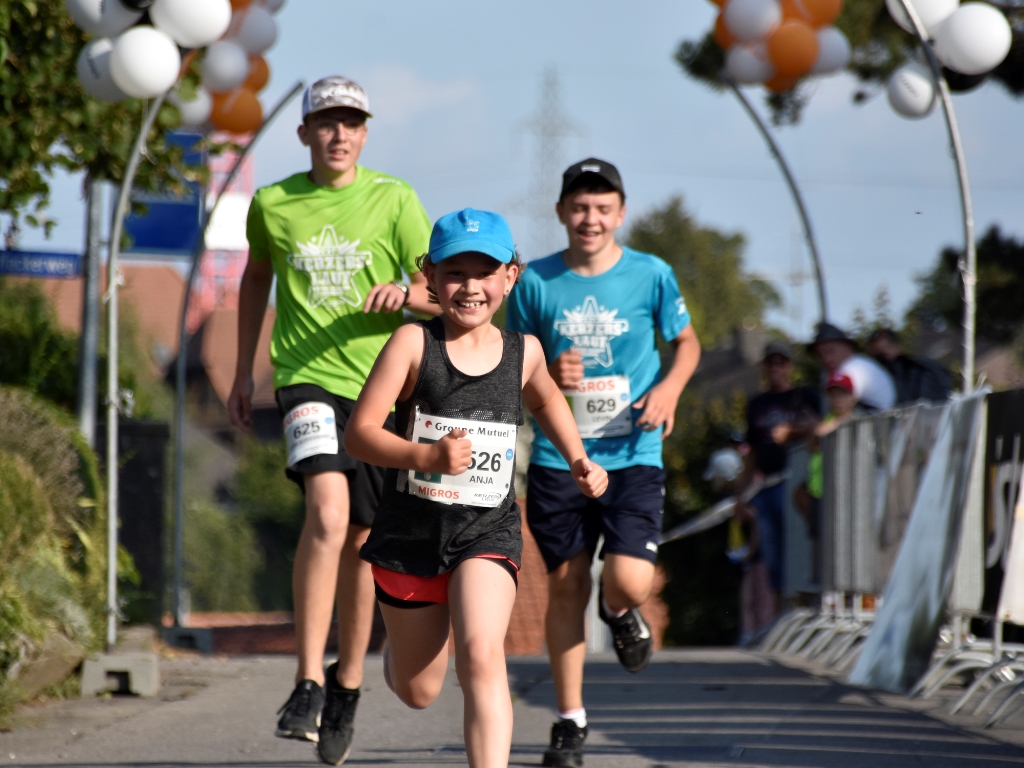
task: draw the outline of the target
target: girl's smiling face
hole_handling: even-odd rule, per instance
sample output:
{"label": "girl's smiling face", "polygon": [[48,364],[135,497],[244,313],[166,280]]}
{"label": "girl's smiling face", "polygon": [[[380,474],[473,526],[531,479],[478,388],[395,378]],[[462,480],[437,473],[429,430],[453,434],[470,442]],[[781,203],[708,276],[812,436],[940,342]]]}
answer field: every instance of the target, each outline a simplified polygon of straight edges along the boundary
{"label": "girl's smiling face", "polygon": [[504,264],[487,255],[467,251],[448,258],[435,265],[428,261],[424,266],[424,273],[430,285],[435,291],[444,315],[449,319],[464,327],[473,328],[487,324],[500,307],[503,300],[510,292],[515,283],[519,269],[516,264]]}

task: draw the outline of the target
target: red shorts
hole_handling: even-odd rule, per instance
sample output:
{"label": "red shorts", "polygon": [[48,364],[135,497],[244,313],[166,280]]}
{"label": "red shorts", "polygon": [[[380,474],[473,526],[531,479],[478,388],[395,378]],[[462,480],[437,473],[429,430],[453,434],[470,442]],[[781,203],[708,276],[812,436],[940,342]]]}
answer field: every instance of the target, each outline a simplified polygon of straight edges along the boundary
{"label": "red shorts", "polygon": [[[422,577],[389,570],[371,563],[377,598],[382,603],[396,607],[407,608],[415,608],[438,604],[446,604],[448,600],[448,585],[452,570],[432,577]],[[491,559],[508,571],[514,582],[518,585],[518,567],[507,557],[495,554],[483,554],[476,557]]]}

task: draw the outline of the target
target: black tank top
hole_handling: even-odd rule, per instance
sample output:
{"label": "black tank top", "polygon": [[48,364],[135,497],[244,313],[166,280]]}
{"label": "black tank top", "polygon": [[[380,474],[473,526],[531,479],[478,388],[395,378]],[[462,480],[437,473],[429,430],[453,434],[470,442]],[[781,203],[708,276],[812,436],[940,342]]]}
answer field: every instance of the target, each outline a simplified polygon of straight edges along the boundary
{"label": "black tank top", "polygon": [[[521,513],[515,501],[514,480],[505,498],[494,508],[443,503],[409,494],[409,470],[386,469],[383,494],[368,538],[359,554],[363,559],[387,569],[428,578],[450,571],[463,560],[485,554],[503,555],[520,567],[522,554]],[[478,376],[465,375],[452,364],[447,353],[443,320],[439,317],[421,324],[424,331],[424,351],[417,382],[408,400],[396,404],[396,434],[412,440],[416,412],[444,418],[460,418],[522,426],[524,422],[522,399],[523,334],[502,329],[503,350],[500,362],[491,372]]]}

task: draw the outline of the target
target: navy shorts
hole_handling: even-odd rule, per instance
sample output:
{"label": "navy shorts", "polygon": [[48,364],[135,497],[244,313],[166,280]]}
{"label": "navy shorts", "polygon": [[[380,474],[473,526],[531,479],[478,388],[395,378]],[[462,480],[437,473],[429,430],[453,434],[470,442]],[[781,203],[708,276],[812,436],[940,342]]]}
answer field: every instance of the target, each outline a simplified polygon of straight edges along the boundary
{"label": "navy shorts", "polygon": [[[292,468],[286,468],[286,476],[297,484],[305,494],[304,475],[331,471],[345,473],[349,484],[350,525],[369,527],[372,523],[382,494],[385,469],[356,460],[344,451],[344,429],[356,401],[334,395],[318,385],[304,383],[280,387],[275,394],[281,417],[300,404],[307,402],[322,402],[334,408],[339,449],[337,454],[319,454],[302,459]],[[384,427],[393,432],[395,428],[393,412]]]}
{"label": "navy shorts", "polygon": [[609,488],[600,498],[592,499],[582,493],[568,470],[557,470],[530,464],[528,471],[527,523],[536,541],[549,573],[584,550],[594,553],[600,536],[605,536],[600,556],[611,554],[627,555],[652,562],[656,561],[663,520],[665,474],[662,468],[642,465],[609,471]]}

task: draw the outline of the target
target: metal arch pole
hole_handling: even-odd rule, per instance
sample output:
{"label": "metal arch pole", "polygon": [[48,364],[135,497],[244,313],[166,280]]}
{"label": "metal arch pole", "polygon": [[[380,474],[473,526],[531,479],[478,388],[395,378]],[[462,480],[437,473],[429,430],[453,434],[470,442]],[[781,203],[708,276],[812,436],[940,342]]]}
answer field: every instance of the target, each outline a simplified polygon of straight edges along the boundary
{"label": "metal arch pole", "polygon": [[801,219],[807,244],[810,251],[815,272],[821,317],[821,322],[826,322],[828,318],[828,307],[824,275],[821,260],[808,213],[798,186],[785,158],[766,124],[734,81],[723,73],[719,78],[729,86],[758,128],[769,147],[771,153],[776,160],[788,185]]}
{"label": "metal arch pole", "polygon": [[973,206],[966,161],[962,140],[948,85],[942,74],[941,67],[928,40],[928,34],[916,10],[909,0],[900,0],[901,5],[913,24],[916,35],[923,49],[937,89],[940,95],[957,171],[961,203],[965,244],[965,256],[960,261],[958,266],[962,277],[964,290],[963,339],[963,378],[965,394],[973,391],[975,384],[976,300],[977,262]]}
{"label": "metal arch pole", "polygon": [[234,181],[248,155],[269,125],[290,101],[304,89],[304,83],[299,81],[277,104],[254,134],[247,146],[243,149],[213,201],[204,212],[202,226],[191,256],[191,266],[185,290],[179,325],[179,344],[176,365],[175,452],[175,484],[174,553],[173,616],[176,627],[184,626],[181,601],[183,582],[184,483],[184,436],[187,344],[188,340],[186,321],[191,294],[205,248],[205,236],[212,217],[224,193]]}
{"label": "metal arch pole", "polygon": [[117,600],[118,500],[118,423],[121,397],[118,376],[119,333],[118,328],[118,288],[121,279],[119,263],[120,243],[131,190],[138,166],[145,149],[146,139],[166,96],[166,92],[154,99],[147,112],[127,164],[117,199],[109,244],[107,306],[108,349],[106,415],[107,440],[106,451],[108,530],[107,615],[107,628],[106,639],[107,653],[112,652],[116,643],[117,623],[119,612]]}

